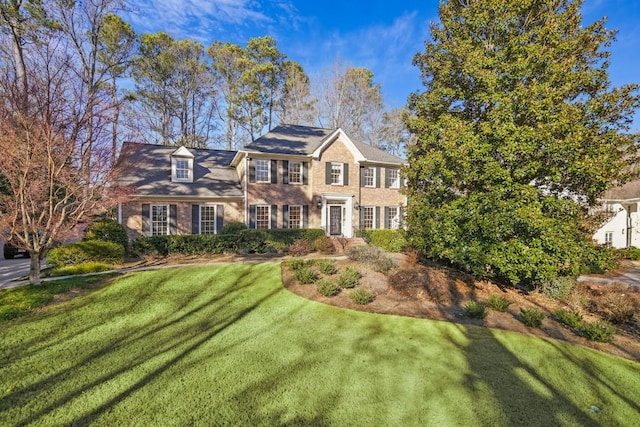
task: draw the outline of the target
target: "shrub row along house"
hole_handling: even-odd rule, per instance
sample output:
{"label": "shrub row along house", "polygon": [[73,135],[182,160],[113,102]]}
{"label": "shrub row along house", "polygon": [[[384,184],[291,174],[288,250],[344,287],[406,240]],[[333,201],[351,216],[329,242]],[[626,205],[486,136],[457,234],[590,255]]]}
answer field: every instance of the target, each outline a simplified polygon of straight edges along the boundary
{"label": "shrub row along house", "polygon": [[128,187],[132,193],[131,201],[119,206],[117,220],[126,227],[130,240],[140,236],[176,234],[217,234],[227,222],[241,222],[255,229],[323,228],[328,236],[353,237],[357,228],[399,228],[407,198],[401,193],[400,169],[405,160],[371,146],[352,140],[340,129],[335,130],[291,125],[281,125],[239,151],[212,150],[133,143],[124,143],[118,164],[123,171],[118,185]]}

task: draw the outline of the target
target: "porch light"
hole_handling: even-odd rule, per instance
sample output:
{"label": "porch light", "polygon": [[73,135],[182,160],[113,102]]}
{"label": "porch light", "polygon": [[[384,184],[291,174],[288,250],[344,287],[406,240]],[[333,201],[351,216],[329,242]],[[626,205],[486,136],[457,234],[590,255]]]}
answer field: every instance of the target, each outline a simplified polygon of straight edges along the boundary
{"label": "porch light", "polygon": [[358,201],[355,201],[354,206],[354,207],[357,211],[360,207],[360,205]]}
{"label": "porch light", "polygon": [[320,209],[322,208],[322,200],[320,197],[317,202],[317,208]]}

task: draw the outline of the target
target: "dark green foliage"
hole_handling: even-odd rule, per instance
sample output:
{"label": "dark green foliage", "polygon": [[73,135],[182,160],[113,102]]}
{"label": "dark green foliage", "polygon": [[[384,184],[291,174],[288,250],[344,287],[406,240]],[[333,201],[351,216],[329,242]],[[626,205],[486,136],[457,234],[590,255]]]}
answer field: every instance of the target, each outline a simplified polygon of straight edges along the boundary
{"label": "dark green foliage", "polygon": [[47,255],[47,264],[53,268],[79,264],[92,261],[101,262],[109,264],[120,264],[124,262],[124,247],[119,244],[107,241],[97,240],[89,240],[62,246],[52,249]]}
{"label": "dark green foliage", "polygon": [[615,334],[615,328],[607,322],[603,321],[592,322],[594,323],[583,322],[580,326],[579,331],[581,335],[591,341],[606,342],[612,341]]}
{"label": "dark green foliage", "polygon": [[583,318],[580,314],[570,311],[562,309],[558,309],[554,313],[559,323],[560,323],[570,328],[577,330],[580,328],[583,322]]}
{"label": "dark green foliage", "polygon": [[296,271],[302,269],[307,264],[305,260],[303,259],[298,258],[294,258],[282,263],[284,264],[292,271]]}
{"label": "dark green foliage", "polygon": [[484,319],[488,315],[488,311],[485,305],[476,301],[472,300],[465,305],[465,312],[468,317],[473,318],[480,319]]}
{"label": "dark green foliage", "polygon": [[580,271],[580,274],[591,274],[589,273],[601,274],[616,268],[617,264],[616,250],[605,246],[589,246],[583,254]]}
{"label": "dark green foliage", "polygon": [[349,292],[348,296],[353,302],[357,304],[364,305],[371,303],[374,298],[374,292],[363,288],[358,288]]}
{"label": "dark green foliage", "polygon": [[140,237],[132,241],[132,252],[134,256],[197,255],[231,253],[257,253],[280,252],[297,240],[313,241],[319,235],[325,233],[320,229],[268,230],[242,228],[234,225],[231,229],[238,232],[231,234],[207,235],[180,235]]}
{"label": "dark green foliage", "polygon": [[318,278],[315,272],[308,266],[305,266],[294,271],[294,275],[297,281],[301,284],[310,284],[315,283]]}
{"label": "dark green foliage", "polygon": [[128,243],[128,237],[125,228],[115,220],[109,219],[101,219],[90,225],[86,230],[84,240],[99,240],[108,241],[119,244],[126,248]]}
{"label": "dark green foliage", "polygon": [[627,248],[619,249],[615,250],[615,254],[616,258],[620,259],[635,260],[640,260],[640,248],[630,247],[631,248]]}
{"label": "dark green foliage", "polygon": [[547,296],[554,299],[561,300],[565,299],[571,293],[575,286],[576,282],[575,277],[557,277],[541,284],[541,288],[543,293]]}
{"label": "dark green foliage", "polygon": [[242,231],[247,229],[247,227],[244,223],[240,222],[229,222],[225,224],[224,225],[219,233],[222,234],[236,234]]}
{"label": "dark green foliage", "polygon": [[534,308],[529,309],[521,308],[519,313],[521,321],[526,325],[530,327],[540,327],[545,317],[546,316],[544,312],[538,309]]}
{"label": "dark green foliage", "polygon": [[360,272],[354,267],[348,266],[342,271],[338,277],[337,282],[340,288],[351,288],[355,287],[358,283],[361,276]]}
{"label": "dark green foliage", "polygon": [[318,268],[320,272],[326,275],[332,275],[336,273],[337,269],[335,261],[330,259],[320,259],[315,262],[315,264]]}
{"label": "dark green foliage", "polygon": [[300,239],[295,241],[290,245],[288,249],[288,253],[293,256],[303,256],[308,254],[313,251],[312,243],[311,245],[307,240]]}
{"label": "dark green foliage", "polygon": [[500,295],[491,294],[487,300],[486,305],[490,308],[496,311],[503,312],[507,312],[509,305],[513,303]]}
{"label": "dark green foliage", "polygon": [[317,281],[316,285],[318,292],[327,297],[331,297],[337,295],[340,291],[340,287],[332,279],[324,278]]}
{"label": "dark green foliage", "polygon": [[414,56],[414,64],[420,68],[426,91],[410,95],[407,127],[416,137],[416,143],[408,146],[408,166],[403,172],[408,181],[408,234],[411,245],[428,257],[445,260],[477,276],[513,284],[536,285],[563,276],[576,276],[590,253],[592,231],[587,211],[610,186],[629,179],[630,166],[638,149],[639,135],[630,133],[629,124],[640,100],[637,84],[611,89],[608,77],[607,47],[616,33],[605,28],[603,20],[584,26],[580,10],[581,1],[547,2],[496,0],[467,2],[449,1],[440,3],[440,23],[431,26],[432,38],[425,43],[425,51]]}
{"label": "dark green foliage", "polygon": [[407,242],[405,236],[405,230],[401,229],[362,229],[357,232],[358,236],[363,238],[368,243],[389,252],[399,253],[403,251],[407,245]]}

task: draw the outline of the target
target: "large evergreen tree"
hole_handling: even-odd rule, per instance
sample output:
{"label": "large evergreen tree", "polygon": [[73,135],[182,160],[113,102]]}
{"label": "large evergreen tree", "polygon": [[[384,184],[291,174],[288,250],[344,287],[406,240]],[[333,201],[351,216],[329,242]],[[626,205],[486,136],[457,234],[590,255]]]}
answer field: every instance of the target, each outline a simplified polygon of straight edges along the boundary
{"label": "large evergreen tree", "polygon": [[616,32],[606,29],[604,19],[583,27],[580,0],[450,0],[440,4],[440,22],[431,26],[432,40],[425,42],[425,51],[416,55],[413,62],[421,69],[425,92],[410,95],[407,126],[418,138],[408,149],[409,210],[408,219],[415,245],[429,256],[449,261],[479,276],[495,278],[512,284],[545,282],[562,275],[575,275],[590,245],[590,231],[585,225],[585,214],[607,188],[629,179],[630,163],[635,160],[639,135],[630,133],[631,118],[639,103],[638,85],[612,88],[607,73],[609,54],[606,49],[614,40]]}

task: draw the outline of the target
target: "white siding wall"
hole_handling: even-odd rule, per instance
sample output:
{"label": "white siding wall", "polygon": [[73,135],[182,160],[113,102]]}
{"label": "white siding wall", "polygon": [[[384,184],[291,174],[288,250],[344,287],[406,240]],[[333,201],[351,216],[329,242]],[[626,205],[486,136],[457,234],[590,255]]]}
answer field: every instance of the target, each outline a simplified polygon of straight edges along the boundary
{"label": "white siding wall", "polygon": [[615,248],[623,248],[627,247],[628,212],[631,211],[630,220],[630,224],[632,228],[631,235],[631,246],[640,247],[640,216],[638,212],[638,203],[634,202],[629,204],[624,204],[614,203],[608,208],[616,214],[596,232],[593,237],[596,242],[600,244],[605,244],[607,239],[607,234],[610,233],[611,239],[611,246]]}

